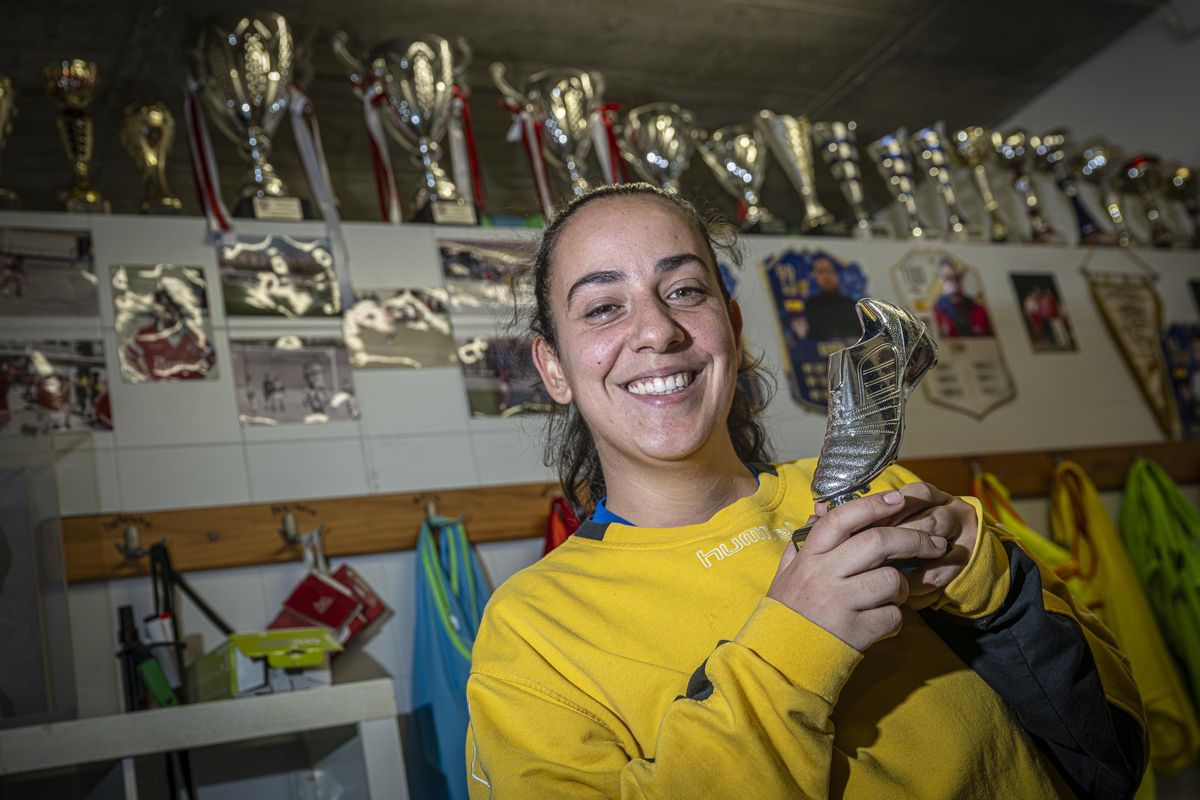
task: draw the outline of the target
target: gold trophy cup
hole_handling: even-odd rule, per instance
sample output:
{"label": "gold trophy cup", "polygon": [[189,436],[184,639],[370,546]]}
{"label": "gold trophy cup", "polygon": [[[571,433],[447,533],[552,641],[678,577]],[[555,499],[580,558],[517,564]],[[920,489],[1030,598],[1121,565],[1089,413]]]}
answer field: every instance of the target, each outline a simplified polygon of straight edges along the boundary
{"label": "gold trophy cup", "polygon": [[124,109],[121,126],[121,142],[141,173],[144,185],[144,197],[139,207],[142,214],[179,214],[182,208],[181,200],[172,194],[166,180],[165,164],[174,140],[175,122],[173,116],[164,104],[157,103],[143,106],[131,105]]}
{"label": "gold trophy cup", "polygon": [[47,65],[44,69],[46,91],[56,100],[61,110],[57,125],[64,148],[71,165],[74,180],[72,187],[65,192],[65,209],[72,212],[108,212],[108,203],[91,184],[90,169],[94,142],[93,122],[84,112],[92,101],[98,76],[96,63],[80,59],[67,59]]}

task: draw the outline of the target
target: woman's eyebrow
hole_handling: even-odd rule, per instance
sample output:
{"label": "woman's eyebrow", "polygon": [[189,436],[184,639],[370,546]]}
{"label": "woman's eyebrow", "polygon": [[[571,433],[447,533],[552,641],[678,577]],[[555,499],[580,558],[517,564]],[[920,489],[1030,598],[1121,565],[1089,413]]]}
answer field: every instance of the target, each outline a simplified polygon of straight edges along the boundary
{"label": "woman's eyebrow", "polygon": [[569,311],[574,294],[585,286],[593,284],[609,284],[621,282],[627,279],[626,273],[616,270],[599,270],[586,274],[574,282],[568,292],[566,302],[567,309]]}
{"label": "woman's eyebrow", "polygon": [[[568,291],[566,302],[567,310],[570,310],[572,299],[578,291],[586,286],[596,284],[610,284],[625,281],[628,277],[625,272],[618,270],[598,270],[586,274],[575,281]],[[686,264],[693,263],[705,263],[697,254],[685,252],[661,258],[655,264],[654,269],[655,275],[661,275],[675,270]]]}

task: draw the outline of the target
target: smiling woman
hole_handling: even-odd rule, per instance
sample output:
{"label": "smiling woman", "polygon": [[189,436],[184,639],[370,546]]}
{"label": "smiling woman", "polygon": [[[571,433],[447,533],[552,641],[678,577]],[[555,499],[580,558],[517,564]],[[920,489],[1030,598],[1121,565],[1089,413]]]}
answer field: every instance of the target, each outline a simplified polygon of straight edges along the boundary
{"label": "smiling woman", "polygon": [[[771,466],[765,455],[765,438],[738,375],[750,372],[741,344],[741,313],[720,282],[715,252],[725,241],[683,200],[641,183],[582,194],[564,208],[547,229],[535,260],[534,360],[557,410],[546,450],[574,504],[591,513],[575,535],[545,558],[500,586],[488,607],[475,645],[467,692],[471,718],[465,755],[472,797],[965,797],[1126,796],[1137,786],[1146,758],[1144,717],[1126,662],[1096,618],[1076,608],[1062,583],[984,517],[977,502],[951,497],[896,466],[884,472],[867,496],[830,510],[813,505],[813,459]],[[799,553],[789,545],[792,531],[813,516],[819,517]],[[902,574],[897,560],[917,565]]]}

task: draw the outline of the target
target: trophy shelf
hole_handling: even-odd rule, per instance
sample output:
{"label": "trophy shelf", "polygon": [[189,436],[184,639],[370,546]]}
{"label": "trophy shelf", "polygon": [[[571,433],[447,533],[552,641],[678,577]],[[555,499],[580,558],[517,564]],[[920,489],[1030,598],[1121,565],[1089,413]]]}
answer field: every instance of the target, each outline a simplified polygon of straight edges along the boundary
{"label": "trophy shelf", "polygon": [[[116,550],[129,526],[136,526],[143,546],[165,538],[177,570],[188,571],[238,567],[303,560],[301,546],[287,544],[279,534],[285,513],[294,515],[298,531],[325,525],[325,549],[329,556],[345,556],[413,549],[429,503],[443,516],[463,516],[472,543],[542,537],[556,483],[544,482],[287,502],[235,505],[140,513],[67,516],[62,520],[68,580],[73,583],[147,575],[146,559],[128,559]],[[1200,483],[1200,440],[1100,447],[903,459],[902,465],[951,494],[967,495],[974,470],[981,469],[995,473],[1017,498],[1047,495],[1051,473],[1057,462],[1068,459],[1079,463],[1102,491],[1121,489],[1132,461],[1146,457],[1159,463],[1179,483]]]}

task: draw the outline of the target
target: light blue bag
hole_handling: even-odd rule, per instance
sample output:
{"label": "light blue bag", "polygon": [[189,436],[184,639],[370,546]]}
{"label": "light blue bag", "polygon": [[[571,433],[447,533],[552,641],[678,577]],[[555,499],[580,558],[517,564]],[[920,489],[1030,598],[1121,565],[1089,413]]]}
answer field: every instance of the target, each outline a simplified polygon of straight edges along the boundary
{"label": "light blue bag", "polygon": [[415,800],[448,798],[468,800],[463,752],[468,724],[466,692],[471,650],[490,591],[477,558],[466,537],[462,521],[435,516],[423,525],[417,540],[416,607],[412,685],[412,719],[408,744],[410,793]]}

